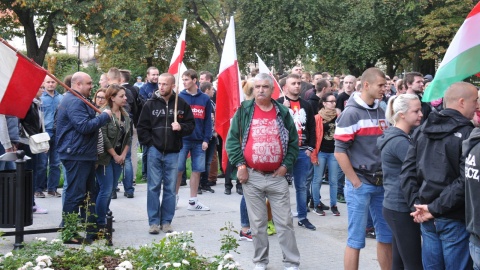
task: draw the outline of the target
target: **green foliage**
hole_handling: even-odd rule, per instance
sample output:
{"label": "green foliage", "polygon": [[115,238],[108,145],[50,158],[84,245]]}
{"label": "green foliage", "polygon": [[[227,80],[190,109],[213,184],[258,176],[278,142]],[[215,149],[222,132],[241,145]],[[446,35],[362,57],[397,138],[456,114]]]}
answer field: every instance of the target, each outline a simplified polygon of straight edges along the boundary
{"label": "green foliage", "polygon": [[239,246],[236,236],[239,232],[234,230],[233,224],[230,222],[226,222],[226,226],[220,229],[222,231],[226,231],[227,233],[222,235],[221,241],[222,245],[221,244],[220,251],[221,251],[224,256],[232,251],[238,253],[237,249]]}

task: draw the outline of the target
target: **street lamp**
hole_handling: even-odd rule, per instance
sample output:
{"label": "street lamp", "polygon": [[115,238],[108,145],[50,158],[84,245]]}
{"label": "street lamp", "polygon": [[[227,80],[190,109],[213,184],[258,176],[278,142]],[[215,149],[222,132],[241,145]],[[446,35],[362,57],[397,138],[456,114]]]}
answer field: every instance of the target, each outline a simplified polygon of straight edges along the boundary
{"label": "street lamp", "polygon": [[157,49],[156,49],[153,55],[154,58],[157,59],[158,59],[159,56],[158,51]]}

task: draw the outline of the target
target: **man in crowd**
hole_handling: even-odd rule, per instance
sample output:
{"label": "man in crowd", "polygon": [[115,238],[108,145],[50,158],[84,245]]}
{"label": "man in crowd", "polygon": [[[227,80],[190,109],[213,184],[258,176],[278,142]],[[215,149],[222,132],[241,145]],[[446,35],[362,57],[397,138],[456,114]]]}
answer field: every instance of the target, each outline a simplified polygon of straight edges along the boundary
{"label": "man in crowd", "polygon": [[316,83],[315,90],[315,94],[310,96],[309,100],[308,101],[312,108],[312,111],[316,114],[317,114],[320,108],[320,101],[323,96],[328,93],[331,93],[332,89],[330,80],[325,79],[321,79]]}
{"label": "man in crowd", "polygon": [[[337,126],[335,132],[335,156],[346,177],[345,196],[347,202],[348,218],[348,231],[347,246],[345,251],[344,260],[345,270],[358,269],[360,250],[365,247],[366,228],[369,209],[372,215],[377,237],[377,258],[381,269],[390,269],[392,261],[391,232],[382,214],[382,207],[384,195],[383,182],[381,178],[381,157],[379,149],[371,146],[376,144],[377,138],[383,134],[383,130],[388,127],[384,112],[379,106],[379,102],[385,91],[385,74],[377,68],[369,68],[362,75],[362,89],[361,93],[354,94],[349,100],[344,110],[337,121]],[[345,79],[353,84],[354,76]]]}
{"label": "man in crowd", "polygon": [[[174,113],[175,101],[175,94],[173,90],[175,87],[175,79],[171,74],[165,73],[159,76],[158,85],[159,90],[155,92],[151,99],[147,100],[141,114],[137,127],[140,144],[148,146],[148,163],[147,183],[148,187],[147,196],[147,211],[150,225],[149,234],[159,234],[160,230],[168,234],[173,231],[171,225],[175,212],[176,198],[175,193],[175,189],[177,181],[178,157],[182,146],[182,137],[186,136],[192,133],[195,124],[192,112],[189,105],[181,98],[178,98],[178,110]],[[175,113],[178,113],[177,122],[173,121]],[[160,205],[160,196],[162,190],[162,202]]]}
{"label": "man in crowd", "polygon": [[339,94],[337,99],[336,108],[341,109],[339,110],[343,111],[348,101],[352,94],[355,90],[355,86],[356,80],[355,76],[351,75],[347,75],[344,79],[343,84],[343,93]]}
{"label": "man in crowd", "polygon": [[313,166],[309,157],[313,151],[316,142],[314,113],[309,103],[300,97],[301,80],[299,75],[295,74],[291,74],[286,77],[286,83],[284,88],[285,97],[278,98],[278,102],[283,104],[288,108],[297,129],[299,140],[299,153],[293,168],[294,183],[296,191],[296,198],[298,217],[298,225],[310,230],[315,230],[316,228],[307,218],[307,188],[310,188],[307,184],[307,178],[313,177]]}
{"label": "man in crowd", "polygon": [[474,127],[471,122],[478,106],[477,102],[478,96],[476,87],[468,83],[460,82],[453,84],[446,90],[444,98],[445,110],[432,112],[426,121],[415,131],[402,168],[400,179],[403,192],[410,206],[415,206],[417,211],[412,214],[417,222],[421,222],[422,240],[422,261],[425,269],[472,269],[472,262],[469,255],[469,234],[466,229],[465,220],[465,180],[461,175],[461,170],[471,165],[473,161],[462,158],[462,142],[468,138]]}
{"label": "man in crowd", "polygon": [[189,69],[182,74],[182,79],[185,89],[178,95],[190,105],[195,119],[195,128],[193,133],[187,136],[183,137],[183,146],[178,159],[179,165],[178,169],[177,194],[182,180],[182,175],[186,168],[186,162],[189,151],[191,155],[192,172],[190,179],[190,197],[188,203],[188,210],[195,211],[208,211],[211,209],[199,202],[197,196],[201,172],[205,171],[205,152],[208,148],[208,144],[212,136],[212,107],[210,97],[199,90],[196,85],[198,78],[195,70]]}
{"label": "man in crowd", "polygon": [[[305,100],[305,96],[306,92],[314,87],[313,85],[304,81],[301,81],[301,88],[300,97]],[[299,78],[301,78],[303,71],[303,67],[302,67],[298,65],[294,67],[293,66],[291,73],[291,74],[295,74],[299,76]]]}
{"label": "man in crowd", "polygon": [[[233,118],[226,143],[226,148],[230,162],[237,168],[237,177],[244,187],[244,194],[253,237],[255,270],[265,270],[269,262],[268,253],[267,216],[266,198],[268,197],[279,238],[279,243],[283,253],[283,261],[286,269],[298,269],[300,261],[300,255],[297,247],[290,208],[290,199],[288,184],[284,178],[287,170],[292,169],[299,151],[297,130],[288,110],[283,106],[271,98],[273,91],[273,81],[268,74],[262,73],[255,76],[254,95],[254,100],[245,101]],[[270,149],[267,153],[261,149]]]}
{"label": "man in crowd", "polygon": [[[422,98],[424,87],[424,79],[422,74],[417,72],[410,72],[405,74],[404,83],[407,88],[406,93],[409,94],[415,94],[420,98],[418,99],[422,100]],[[422,125],[424,122],[428,117],[432,110],[430,104],[425,102],[421,102],[422,112],[423,116],[421,121]]]}
{"label": "man in crowd", "polygon": [[[48,152],[38,154],[38,171],[37,178],[40,185],[35,187],[35,198],[45,198],[43,191],[46,187],[48,197],[61,197],[61,194],[57,190],[60,179],[60,162],[55,141],[54,119],[57,108],[64,96],[56,92],[57,82],[49,76],[46,76],[43,83],[45,90],[41,96],[45,130],[50,135],[50,142],[49,140],[50,147]],[[47,174],[47,167],[48,169],[48,177]]]}
{"label": "man in crowd", "polygon": [[[217,137],[212,124],[212,136],[208,144],[208,147],[205,154],[205,171],[201,173],[200,179],[199,190],[213,193],[215,192],[208,183],[209,183],[210,166],[213,161],[213,158],[217,156],[213,155],[216,151],[217,142]],[[214,95],[214,91],[212,83],[205,81],[200,84],[200,90],[204,93],[210,97],[211,104],[212,108],[212,114],[211,112],[212,119],[212,123],[214,122],[215,112],[215,104],[212,99],[213,95]],[[218,170],[218,162],[217,164],[217,172]]]}
{"label": "man in crowd", "polygon": [[[97,117],[95,111],[82,100],[70,92],[67,92],[58,107],[56,123],[56,139],[57,147],[60,159],[66,170],[66,178],[68,182],[67,188],[63,190],[64,201],[62,213],[66,215],[77,213],[80,206],[84,204],[88,205],[90,214],[87,218],[87,222],[94,225],[96,218],[94,217],[95,211],[95,207],[93,202],[95,202],[97,193],[95,185],[95,163],[97,159],[97,142],[99,129],[110,121],[112,114],[110,110],[105,110]],[[71,81],[73,90],[85,99],[89,97],[92,86],[92,80],[90,76],[83,72],[76,72],[73,76]],[[96,236],[92,235],[95,230],[92,226],[88,226],[87,231],[88,232],[87,239],[92,239]]]}

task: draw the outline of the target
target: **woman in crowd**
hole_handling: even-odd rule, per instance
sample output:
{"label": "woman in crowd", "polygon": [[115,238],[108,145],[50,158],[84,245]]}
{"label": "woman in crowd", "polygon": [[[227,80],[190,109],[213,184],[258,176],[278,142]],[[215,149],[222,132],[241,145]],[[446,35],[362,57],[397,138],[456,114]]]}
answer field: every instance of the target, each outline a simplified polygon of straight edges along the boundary
{"label": "woman in crowd", "polygon": [[332,93],[328,93],[321,98],[320,110],[315,117],[316,127],[316,146],[311,156],[311,160],[314,165],[314,175],[312,185],[312,193],[314,204],[314,212],[318,215],[324,216],[323,206],[320,200],[320,192],[322,177],[325,173],[325,169],[328,165],[328,174],[330,189],[330,208],[334,216],[339,216],[340,214],[336,205],[337,199],[338,177],[339,177],[340,167],[334,155],[334,136],[336,126],[335,122],[339,113],[336,108],[336,98]]}
{"label": "woman in crowd", "polygon": [[392,124],[377,141],[377,145],[381,152],[383,176],[383,186],[385,190],[385,194],[383,204],[383,213],[384,217],[391,229],[392,233],[392,248],[393,254],[392,269],[423,269],[421,254],[421,236],[420,225],[414,222],[410,215],[411,211],[405,199],[400,187],[400,178],[401,168],[410,144],[410,137],[408,135],[413,128],[419,125],[422,118],[421,105],[420,101],[416,95],[412,94],[402,94],[391,98],[387,106],[386,115],[387,120]]}
{"label": "woman in crowd", "polygon": [[[106,214],[109,208],[113,186],[115,181],[119,180],[129,147],[131,147],[131,121],[127,113],[123,108],[127,101],[125,88],[116,84],[112,84],[107,89],[105,93],[106,104],[101,108],[111,110],[113,119],[101,129],[104,143],[104,152],[99,155],[98,166],[96,171],[98,195],[96,202],[97,225],[100,230],[106,226]],[[101,93],[97,92],[96,99]]]}
{"label": "woman in crowd", "polygon": [[93,102],[94,101],[96,107],[99,108],[103,107],[106,103],[107,103],[105,97],[106,93],[106,89],[105,88],[102,88],[98,89],[94,96]]}

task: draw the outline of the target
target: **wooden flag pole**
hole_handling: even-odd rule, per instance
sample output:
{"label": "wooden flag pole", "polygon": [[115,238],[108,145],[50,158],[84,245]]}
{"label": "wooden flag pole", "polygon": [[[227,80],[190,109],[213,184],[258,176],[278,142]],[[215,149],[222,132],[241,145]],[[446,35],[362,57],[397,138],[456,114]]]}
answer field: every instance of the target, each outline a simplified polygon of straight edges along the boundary
{"label": "wooden flag pole", "polygon": [[19,51],[2,38],[0,36],[0,41],[16,53],[27,60],[32,64],[36,66],[36,67],[45,71],[47,75],[57,82],[60,85],[69,91],[74,95],[80,99],[98,113],[103,113],[97,108],[89,101],[75,91],[74,91],[69,87],[44,68],[36,63],[36,62],[24,55]]}
{"label": "wooden flag pole", "polygon": [[175,97],[174,114],[174,122],[177,122],[177,111],[178,103],[179,89],[180,79],[181,73],[180,75],[181,62],[178,66],[177,76],[176,81],[176,93]]}

